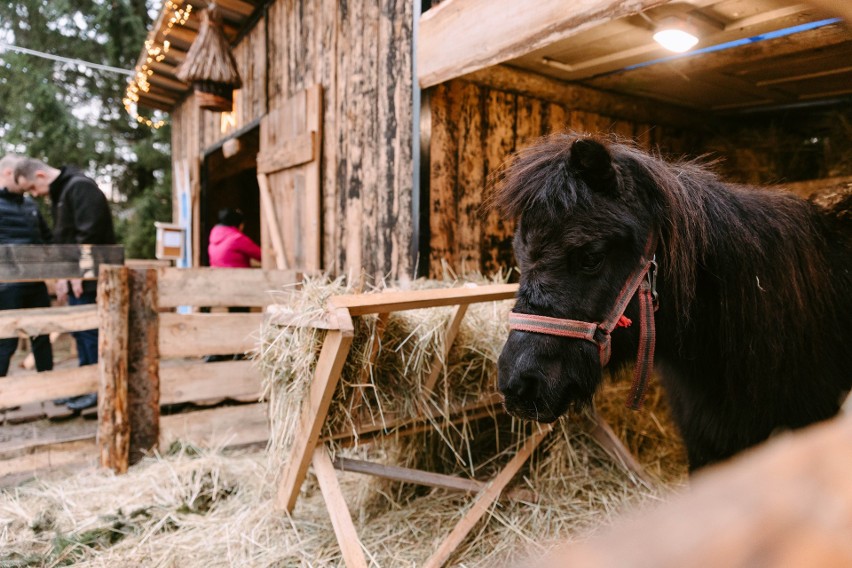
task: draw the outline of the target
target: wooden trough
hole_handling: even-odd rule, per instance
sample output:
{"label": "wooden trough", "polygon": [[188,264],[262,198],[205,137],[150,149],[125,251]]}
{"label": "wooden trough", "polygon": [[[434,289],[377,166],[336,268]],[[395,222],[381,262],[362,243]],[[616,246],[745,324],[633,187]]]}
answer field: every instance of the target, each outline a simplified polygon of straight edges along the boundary
{"label": "wooden trough", "polygon": [[[453,306],[453,311],[445,330],[444,353],[435,353],[429,377],[425,380],[423,397],[428,396],[437,383],[447,356],[469,306],[476,303],[506,300],[515,297],[517,284],[493,284],[479,286],[330,296],[325,317],[305,324],[288,308],[273,305],[267,308],[267,324],[283,326],[302,325],[326,331],[309,389],[300,403],[299,417],[292,444],[287,451],[278,483],[276,507],[293,513],[309,468],[312,464],[347,567],[366,567],[368,563],[341,489],[335,470],[354,472],[421,485],[471,493],[473,497],[469,507],[423,565],[429,567],[442,566],[498,498],[512,479],[551,430],[550,426],[541,426],[519,444],[514,454],[490,480],[478,480],[433,473],[415,469],[343,458],[331,459],[328,447],[345,445],[355,439],[361,443],[409,435],[430,428],[435,421],[465,421],[502,412],[499,396],[492,391],[473,401],[438,415],[426,404],[418,405],[419,411],[411,415],[383,415],[380,420],[375,412],[356,412],[358,423],[350,430],[328,433],[330,406],[353,342],[354,333],[353,316],[378,315],[376,333],[370,338],[370,360],[362,372],[367,374],[378,352],[383,329],[391,313],[409,310]],[[640,481],[643,476],[641,468],[603,420],[593,415],[589,428],[590,433],[612,456],[630,469]],[[356,394],[354,404],[367,404]]]}

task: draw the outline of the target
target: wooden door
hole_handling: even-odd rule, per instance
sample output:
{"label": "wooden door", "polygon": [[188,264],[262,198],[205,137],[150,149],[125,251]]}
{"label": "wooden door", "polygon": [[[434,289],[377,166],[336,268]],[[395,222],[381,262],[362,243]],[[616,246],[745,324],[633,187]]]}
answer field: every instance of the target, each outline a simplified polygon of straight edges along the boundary
{"label": "wooden door", "polygon": [[258,181],[261,195],[263,262],[264,268],[288,269],[312,272],[321,270],[321,207],[320,162],[322,127],[322,85],[315,85],[298,93],[262,118],[260,126],[260,149],[257,162]]}

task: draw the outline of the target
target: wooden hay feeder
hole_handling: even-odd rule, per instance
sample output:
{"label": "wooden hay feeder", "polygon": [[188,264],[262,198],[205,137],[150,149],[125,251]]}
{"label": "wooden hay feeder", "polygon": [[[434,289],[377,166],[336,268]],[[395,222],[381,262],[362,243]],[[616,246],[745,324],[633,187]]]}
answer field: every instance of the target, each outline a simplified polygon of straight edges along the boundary
{"label": "wooden hay feeder", "polygon": [[188,52],[184,61],[176,71],[176,76],[183,81],[192,84],[200,107],[211,111],[230,112],[233,108],[233,90],[240,88],[242,84],[235,60],[228,41],[224,34],[221,23],[214,4],[210,4],[207,10],[203,11],[199,33]]}

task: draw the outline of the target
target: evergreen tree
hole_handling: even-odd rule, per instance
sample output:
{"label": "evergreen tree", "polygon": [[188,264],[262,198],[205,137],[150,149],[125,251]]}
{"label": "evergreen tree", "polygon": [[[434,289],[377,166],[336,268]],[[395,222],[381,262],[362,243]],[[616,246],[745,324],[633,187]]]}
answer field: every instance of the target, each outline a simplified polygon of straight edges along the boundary
{"label": "evergreen tree", "polygon": [[[171,191],[168,126],[156,131],[139,124],[125,112],[122,102],[129,76],[69,63],[62,63],[6,50],[0,52],[0,153],[14,152],[45,159],[53,165],[76,164],[101,181],[114,203],[118,232],[128,257],[153,257],[154,220],[171,221]],[[148,0],[24,0],[15,2],[0,2],[0,42],[71,58],[129,70],[133,70],[144,42],[152,8]]]}

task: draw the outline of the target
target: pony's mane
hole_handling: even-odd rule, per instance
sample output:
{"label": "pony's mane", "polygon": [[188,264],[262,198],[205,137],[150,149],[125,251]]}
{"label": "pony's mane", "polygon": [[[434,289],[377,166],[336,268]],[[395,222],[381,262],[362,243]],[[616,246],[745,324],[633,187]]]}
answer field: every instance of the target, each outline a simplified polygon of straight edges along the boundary
{"label": "pony's mane", "polygon": [[[712,332],[727,338],[741,338],[764,330],[789,330],[797,328],[802,349],[811,348],[818,339],[818,321],[838,321],[832,310],[840,297],[831,280],[825,253],[824,231],[813,205],[793,195],[724,183],[705,164],[694,162],[668,163],[629,144],[596,138],[609,152],[623,185],[624,199],[630,199],[649,212],[659,233],[662,258],[658,258],[663,273],[681,327],[691,326],[700,271],[703,285],[716,287],[721,301],[718,328]],[[516,220],[533,210],[552,216],[569,216],[577,204],[590,199],[588,187],[578,181],[569,164],[571,145],[579,136],[558,133],[518,153],[500,174],[492,202],[506,217]],[[741,346],[733,343],[724,350],[733,357]],[[813,321],[813,330],[800,330]],[[756,337],[754,347],[763,340]]]}

